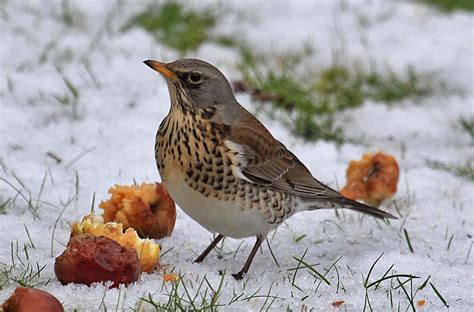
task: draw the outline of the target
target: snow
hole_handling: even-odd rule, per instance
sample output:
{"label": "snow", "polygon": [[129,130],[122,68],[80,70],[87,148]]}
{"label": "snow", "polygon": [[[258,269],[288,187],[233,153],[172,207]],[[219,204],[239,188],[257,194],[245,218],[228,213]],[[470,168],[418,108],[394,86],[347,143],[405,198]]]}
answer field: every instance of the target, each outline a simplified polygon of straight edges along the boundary
{"label": "snow", "polygon": [[[298,49],[306,41],[315,45],[317,63],[330,65],[333,48],[343,47],[343,59],[373,60],[382,70],[386,66],[401,74],[409,63],[419,72],[435,72],[438,78],[460,91],[455,94],[437,93],[418,102],[407,100],[392,107],[368,101],[360,108],[343,113],[344,128],[356,136],[365,136],[370,146],[346,144],[339,148],[328,142],[309,143],[295,137],[278,122],[260,114],[259,119],[306,164],[316,177],[332,186],[343,186],[346,166],[350,160],[360,158],[364,152],[382,150],[395,156],[399,162],[401,174],[396,201],[402,218],[388,224],[345,211],[340,219],[331,211],[306,212],[295,215],[268,237],[280,267],[275,264],[266,244],[257,255],[247,278],[242,282],[233,280],[230,274],[239,270],[253,246],[253,239],[225,240],[222,260],[214,252],[200,265],[191,262],[207,245],[213,236],[179,210],[173,237],[159,241],[165,251],[172,248],[162,259],[168,271],[180,272],[192,295],[205,276],[215,290],[221,280],[219,270],[226,272],[219,304],[228,304],[234,293],[240,297],[226,309],[245,311],[264,308],[320,311],[337,309],[330,304],[338,299],[345,302],[340,309],[363,310],[366,297],[363,281],[375,260],[383,253],[369,280],[380,278],[393,263],[394,272],[419,276],[413,282],[413,290],[427,279],[438,289],[453,311],[467,311],[474,305],[473,256],[469,254],[474,235],[473,182],[445,172],[427,168],[425,158],[462,164],[474,160],[474,149],[469,137],[460,130],[457,121],[460,116],[468,117],[474,114],[474,54],[473,15],[461,12],[445,15],[425,6],[406,3],[378,2],[368,5],[364,2],[298,1],[258,2],[248,1],[229,4],[228,9],[247,14],[256,20],[238,22],[230,20],[221,27],[243,35],[256,50]],[[173,60],[179,57],[175,52],[156,43],[150,35],[137,28],[126,33],[105,31],[121,27],[133,13],[139,11],[146,3],[89,0],[72,3],[84,19],[70,28],[59,20],[61,6],[59,2],[4,1],[1,6],[0,151],[0,200],[15,197],[15,201],[0,218],[0,263],[10,266],[13,260],[19,267],[20,261],[10,250],[18,245],[21,261],[46,267],[33,282],[51,281],[38,287],[54,294],[67,310],[136,309],[141,303],[146,311],[153,308],[140,300],[151,294],[155,302],[167,303],[172,284],[163,282],[162,271],[143,275],[134,285],[109,290],[104,286],[61,285],[54,277],[54,257],[60,254],[68,240],[70,224],[89,212],[94,194],[96,203],[107,198],[107,190],[111,185],[159,180],[153,153],[155,131],[170,106],[165,82],[141,62],[146,59]],[[217,65],[231,79],[237,79],[235,51],[206,44],[190,57],[198,57]],[[385,280],[377,290],[367,291],[374,310],[406,309],[410,304],[400,287],[393,291],[393,308],[388,297],[390,282]],[[320,263],[314,268],[324,274],[337,259],[341,258],[326,276],[332,285],[316,282],[308,270],[300,268],[293,283],[293,271],[303,254],[306,264]],[[415,296],[415,301],[425,299],[425,310],[444,310],[443,305],[429,284]],[[71,105],[60,105],[53,96],[69,95],[63,76],[71,81],[79,93],[74,113]],[[31,198],[33,207],[39,201],[38,212],[40,219],[34,218],[26,201],[12,188],[21,189],[26,199]],[[0,303],[7,299],[17,285],[13,283],[0,292]],[[239,102],[250,110],[255,109],[249,96],[238,95]],[[35,247],[28,248],[28,261],[22,247],[30,243],[25,227]],[[410,252],[403,229],[408,233],[414,252]],[[392,204],[384,208],[397,215]],[[48,153],[61,158],[59,165]],[[206,299],[210,300],[211,290],[207,288]],[[205,281],[201,293],[208,287]]]}

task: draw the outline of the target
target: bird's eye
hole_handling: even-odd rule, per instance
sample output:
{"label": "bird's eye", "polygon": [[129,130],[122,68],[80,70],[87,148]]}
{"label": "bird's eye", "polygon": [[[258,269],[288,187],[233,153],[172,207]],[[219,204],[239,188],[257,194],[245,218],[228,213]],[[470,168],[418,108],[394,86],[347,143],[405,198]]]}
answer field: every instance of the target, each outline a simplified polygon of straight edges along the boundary
{"label": "bird's eye", "polygon": [[193,83],[194,84],[198,84],[202,82],[202,75],[198,72],[191,72],[188,77],[189,82]]}

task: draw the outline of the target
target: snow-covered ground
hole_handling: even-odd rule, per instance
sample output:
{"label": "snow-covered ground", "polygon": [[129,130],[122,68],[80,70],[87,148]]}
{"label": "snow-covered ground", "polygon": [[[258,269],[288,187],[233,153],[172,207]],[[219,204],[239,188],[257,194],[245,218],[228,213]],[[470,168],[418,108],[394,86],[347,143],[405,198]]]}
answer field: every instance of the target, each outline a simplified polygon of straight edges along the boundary
{"label": "snow-covered ground", "polygon": [[[289,49],[310,41],[316,48],[315,59],[322,64],[330,64],[333,48],[340,48],[347,59],[371,60],[402,74],[409,63],[419,72],[436,72],[436,77],[458,91],[447,94],[437,93],[416,103],[409,100],[391,107],[367,101],[364,106],[341,115],[346,131],[357,136],[364,135],[368,146],[346,144],[339,148],[328,142],[308,143],[294,137],[276,121],[260,115],[262,122],[304,162],[317,178],[333,186],[344,184],[345,169],[350,159],[359,159],[364,152],[382,150],[396,156],[401,169],[399,189],[395,197],[401,220],[387,224],[349,212],[338,218],[331,210],[295,215],[268,238],[279,265],[275,263],[266,244],[257,255],[250,272],[243,282],[234,280],[230,274],[241,268],[253,244],[253,239],[239,240],[226,239],[220,257],[214,252],[201,264],[193,264],[191,260],[208,245],[213,236],[179,210],[173,237],[159,241],[166,253],[161,262],[183,276],[177,292],[184,304],[198,292],[208,301],[223,281],[218,303],[222,310],[279,310],[308,311],[373,309],[379,311],[405,309],[410,306],[409,298],[430,277],[428,284],[414,295],[414,307],[431,311],[446,310],[434,286],[453,311],[467,311],[474,306],[473,256],[471,252],[474,232],[474,182],[425,166],[425,158],[460,164],[474,161],[474,148],[469,136],[460,129],[457,119],[474,115],[474,60],[473,15],[461,12],[447,15],[421,5],[358,1],[341,4],[330,1],[299,1],[261,2],[247,1],[233,4],[234,9],[250,17],[241,21],[231,18],[220,27],[240,33],[257,49]],[[107,190],[111,185],[147,181],[159,181],[153,151],[155,131],[169,108],[168,92],[162,78],[141,63],[148,58],[169,61],[178,57],[175,52],[156,43],[150,35],[139,29],[123,33],[117,31],[131,15],[146,6],[132,1],[74,1],[75,16],[82,16],[67,27],[61,18],[61,3],[57,1],[7,1],[0,2],[1,35],[0,122],[0,200],[15,199],[0,216],[0,262],[8,268],[15,264],[11,277],[46,266],[31,282],[57,296],[67,310],[92,310],[154,309],[140,298],[164,304],[174,284],[163,282],[162,271],[142,275],[136,284],[108,291],[104,286],[61,285],[53,276],[54,257],[60,254],[68,240],[70,224],[89,212],[94,194],[96,204],[107,197]],[[236,52],[206,43],[193,55],[217,65],[231,79],[237,79]],[[409,274],[419,277],[400,286],[395,278],[382,281],[377,289],[364,289],[364,281],[373,263],[383,254],[371,273],[369,282],[380,279],[393,264],[388,274]],[[298,263],[304,254],[304,261],[326,276],[330,286],[311,275],[312,271]],[[0,293],[0,304],[8,297],[17,285],[11,281]],[[251,111],[254,106],[247,95],[239,95],[238,100]],[[397,215],[393,202],[383,208]],[[69,97],[69,104],[60,104],[57,98]],[[344,300],[342,307],[333,307],[332,302]],[[198,295],[194,304],[198,307],[203,299]],[[66,81],[72,84],[75,91],[68,89]],[[408,248],[406,234],[414,251]]]}

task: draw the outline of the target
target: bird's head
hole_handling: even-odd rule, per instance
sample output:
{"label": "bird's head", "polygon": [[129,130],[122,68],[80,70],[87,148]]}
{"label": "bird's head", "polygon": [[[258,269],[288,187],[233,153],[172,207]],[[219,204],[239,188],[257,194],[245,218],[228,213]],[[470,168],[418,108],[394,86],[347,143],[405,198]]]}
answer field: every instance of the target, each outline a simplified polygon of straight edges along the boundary
{"label": "bird's head", "polygon": [[164,63],[152,60],[143,61],[144,63],[159,73],[166,79],[171,99],[172,105],[181,104],[177,102],[181,101],[195,109],[213,107],[219,110],[224,110],[229,109],[237,103],[233,94],[230,84],[223,74],[214,66],[201,60],[195,59],[180,59],[170,63]]}

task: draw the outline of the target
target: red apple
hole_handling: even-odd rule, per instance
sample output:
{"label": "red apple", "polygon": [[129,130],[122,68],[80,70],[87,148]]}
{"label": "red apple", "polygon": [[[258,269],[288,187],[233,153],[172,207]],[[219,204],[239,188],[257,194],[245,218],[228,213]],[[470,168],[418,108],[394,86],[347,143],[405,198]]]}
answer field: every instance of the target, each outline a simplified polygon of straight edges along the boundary
{"label": "red apple", "polygon": [[123,246],[113,240],[103,236],[95,236],[87,234],[83,234],[71,237],[66,249],[61,255],[56,258],[55,265],[55,273],[59,281],[63,284],[76,283],[89,285],[96,282],[113,281],[112,287],[118,287],[119,284],[129,284],[135,282],[138,278],[140,274],[140,267],[138,255],[135,249]]}

